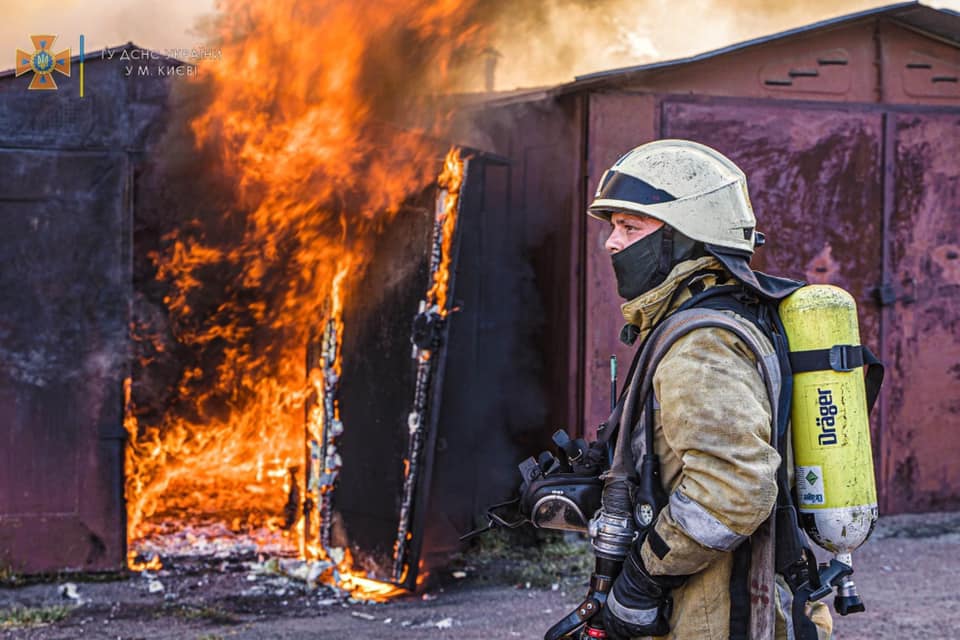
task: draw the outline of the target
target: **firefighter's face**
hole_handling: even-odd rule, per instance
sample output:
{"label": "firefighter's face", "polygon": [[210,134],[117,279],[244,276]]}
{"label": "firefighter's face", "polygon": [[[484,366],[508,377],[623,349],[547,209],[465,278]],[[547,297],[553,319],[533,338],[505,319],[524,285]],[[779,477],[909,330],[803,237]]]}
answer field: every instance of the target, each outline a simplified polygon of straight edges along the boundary
{"label": "firefighter's face", "polygon": [[663,222],[652,217],[616,212],[611,217],[611,232],[605,243],[605,247],[611,254],[615,254],[645,237],[653,233],[663,226]]}

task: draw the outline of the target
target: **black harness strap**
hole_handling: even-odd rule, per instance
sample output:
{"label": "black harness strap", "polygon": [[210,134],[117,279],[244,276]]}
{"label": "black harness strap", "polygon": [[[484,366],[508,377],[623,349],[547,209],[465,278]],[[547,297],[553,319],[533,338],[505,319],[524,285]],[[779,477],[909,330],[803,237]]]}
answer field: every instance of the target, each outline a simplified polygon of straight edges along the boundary
{"label": "black harness strap", "polygon": [[733,553],[733,559],[729,587],[730,597],[729,636],[731,640],[748,639],[750,622],[750,596],[749,585],[752,548],[751,541],[747,539],[737,547]]}
{"label": "black harness strap", "polygon": [[868,413],[872,409],[877,399],[884,376],[884,366],[868,347],[861,345],[835,345],[828,349],[810,350],[790,353],[790,363],[794,373],[834,370],[840,372],[849,372],[866,365],[867,369],[865,381]]}

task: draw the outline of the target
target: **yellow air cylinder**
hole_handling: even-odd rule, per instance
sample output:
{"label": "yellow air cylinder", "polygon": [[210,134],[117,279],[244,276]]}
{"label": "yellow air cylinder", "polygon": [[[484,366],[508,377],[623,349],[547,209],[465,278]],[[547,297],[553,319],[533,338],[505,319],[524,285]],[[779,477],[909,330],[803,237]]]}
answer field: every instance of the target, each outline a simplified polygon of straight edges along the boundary
{"label": "yellow air cylinder", "polygon": [[[794,373],[791,423],[796,471],[797,502],[802,526],[817,544],[842,557],[849,564],[849,553],[867,541],[878,515],[877,499],[863,370],[861,366],[847,372],[830,369]],[[838,345],[860,346],[860,341],[855,300],[845,290],[829,285],[812,285],[801,288],[780,304],[779,311],[787,336],[791,353],[828,350]]]}

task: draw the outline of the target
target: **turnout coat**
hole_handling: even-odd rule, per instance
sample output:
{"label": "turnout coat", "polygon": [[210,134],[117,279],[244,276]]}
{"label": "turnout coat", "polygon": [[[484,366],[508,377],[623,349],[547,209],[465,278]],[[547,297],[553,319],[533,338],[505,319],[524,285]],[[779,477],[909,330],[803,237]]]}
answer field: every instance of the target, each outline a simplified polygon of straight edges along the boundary
{"label": "turnout coat", "polygon": [[[728,640],[731,615],[762,615],[765,607],[775,608],[777,640],[788,638],[789,592],[772,574],[772,564],[765,567],[771,575],[750,574],[748,553],[735,558],[736,553],[769,518],[777,497],[776,473],[781,459],[770,442],[773,416],[765,386],[752,351],[735,334],[720,328],[700,328],[679,339],[665,355],[654,373],[654,449],[660,460],[664,488],[670,499],[641,548],[642,559],[652,575],[689,575],[684,585],[674,590],[669,640]],[[678,264],[661,285],[622,305],[623,319],[637,328],[641,342],[655,326],[697,291],[733,281],[721,263],[710,255]],[[819,603],[809,612],[824,640],[831,635],[832,620],[826,607]],[[774,346],[752,322],[726,311],[739,321],[771,355]],[[645,444],[642,430],[637,430],[631,443],[634,461],[641,461]],[[769,537],[754,543],[772,545]]]}

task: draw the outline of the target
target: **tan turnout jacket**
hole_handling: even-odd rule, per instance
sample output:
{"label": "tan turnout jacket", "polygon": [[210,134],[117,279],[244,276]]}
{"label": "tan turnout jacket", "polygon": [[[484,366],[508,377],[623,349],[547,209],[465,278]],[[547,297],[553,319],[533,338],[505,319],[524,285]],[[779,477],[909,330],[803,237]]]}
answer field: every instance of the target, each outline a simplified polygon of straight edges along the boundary
{"label": "tan turnout jacket", "polygon": [[[682,337],[663,358],[654,375],[654,446],[661,462],[662,478],[670,503],[659,515],[654,528],[669,549],[652,548],[649,538],[641,549],[644,564],[653,575],[690,575],[685,585],[673,591],[674,607],[667,638],[681,640],[727,640],[729,636],[730,580],[734,549],[745,540],[770,516],[777,495],[776,472],[781,458],[770,444],[772,414],[764,384],[751,351],[736,335],[719,328],[701,328]],[[661,320],[690,298],[690,291],[675,292],[679,284],[692,274],[705,269],[723,271],[722,265],[713,256],[678,263],[663,284],[621,306],[625,320],[639,328],[641,341]],[[752,323],[744,318],[744,326],[773,354],[773,346]],[[642,433],[634,433],[632,445],[635,460],[641,460],[644,442]],[[699,281],[707,288],[717,285],[717,276],[707,274]],[[816,618],[826,617],[823,637],[829,637],[829,613],[824,609]],[[778,615],[777,637],[786,637],[783,619]]]}

